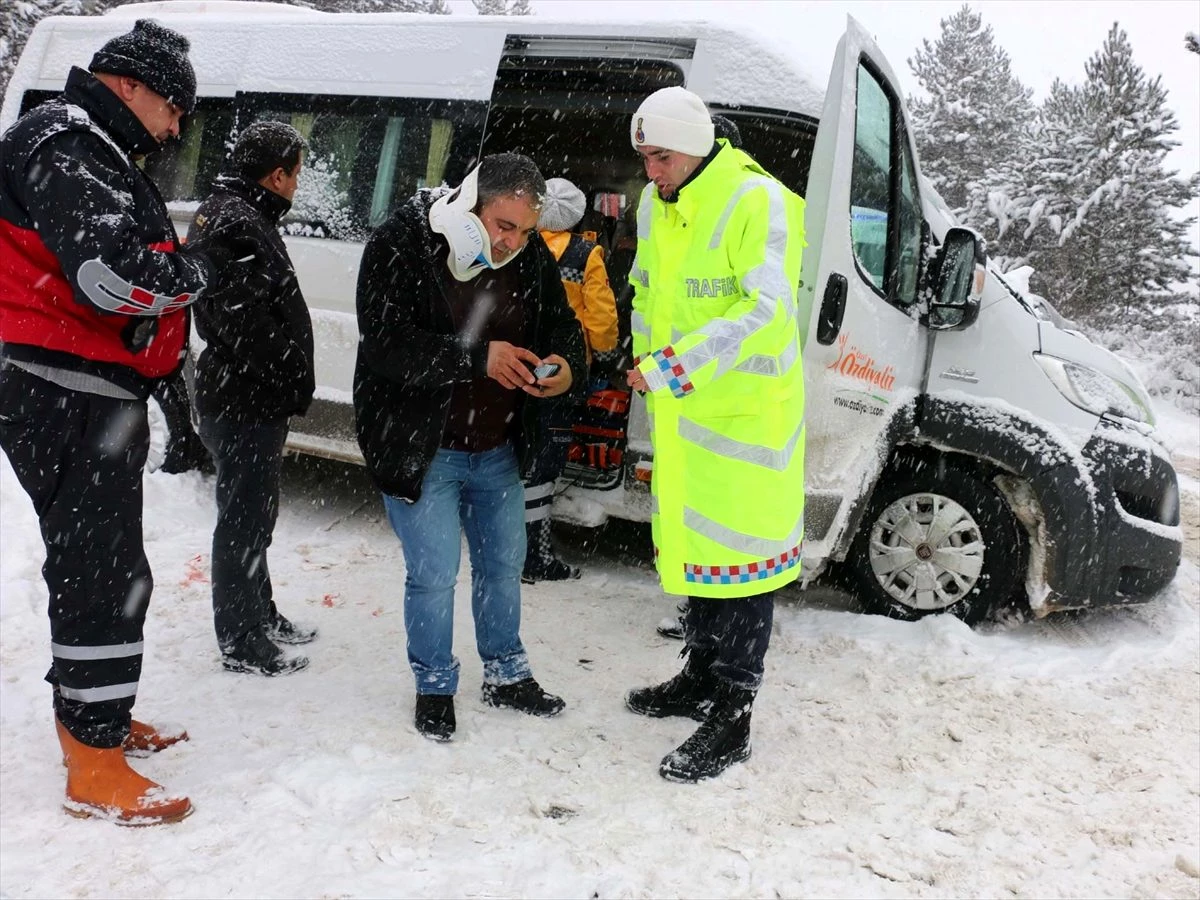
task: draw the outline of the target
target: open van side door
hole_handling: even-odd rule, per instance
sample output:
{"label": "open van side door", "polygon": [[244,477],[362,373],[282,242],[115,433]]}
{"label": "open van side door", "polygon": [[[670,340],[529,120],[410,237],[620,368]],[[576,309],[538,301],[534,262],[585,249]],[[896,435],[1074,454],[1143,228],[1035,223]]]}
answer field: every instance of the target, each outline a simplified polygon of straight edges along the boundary
{"label": "open van side door", "polygon": [[923,221],[917,181],[917,163],[902,93],[890,66],[863,27],[850,17],[836,53],[814,148],[806,198],[807,237],[800,294],[801,333],[807,325],[804,353],[806,392],[806,535],[804,557],[810,563],[844,556],[863,505],[897,437],[911,428],[914,401],[921,389],[928,335],[918,321],[918,286],[922,259]]}

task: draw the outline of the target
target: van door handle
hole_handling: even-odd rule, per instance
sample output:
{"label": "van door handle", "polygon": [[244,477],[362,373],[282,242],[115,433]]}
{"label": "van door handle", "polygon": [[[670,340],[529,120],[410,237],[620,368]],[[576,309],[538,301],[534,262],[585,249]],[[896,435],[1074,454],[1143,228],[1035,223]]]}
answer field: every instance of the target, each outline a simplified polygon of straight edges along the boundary
{"label": "van door handle", "polygon": [[819,344],[827,346],[832,344],[840,331],[845,310],[847,291],[847,279],[840,274],[834,273],[829,278],[824,293],[818,320],[817,339]]}

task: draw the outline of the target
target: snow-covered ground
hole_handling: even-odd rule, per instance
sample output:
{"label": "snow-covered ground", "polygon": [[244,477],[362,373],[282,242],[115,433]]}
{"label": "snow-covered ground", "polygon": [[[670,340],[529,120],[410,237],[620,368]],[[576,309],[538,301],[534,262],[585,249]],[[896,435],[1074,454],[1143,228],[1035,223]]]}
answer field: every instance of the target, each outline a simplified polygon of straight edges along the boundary
{"label": "snow-covered ground", "polygon": [[[49,661],[41,547],[32,510],[6,460],[0,463],[0,894],[6,897],[527,897],[806,896],[853,897],[1196,897],[1200,895],[1200,589],[1195,536],[1176,581],[1149,605],[973,630],[944,616],[910,624],[856,614],[846,599],[827,592],[794,595],[779,606],[766,680],[754,713],[754,756],[713,782],[685,787],[658,778],[657,761],[693,729],[691,721],[638,719],[623,708],[624,690],[672,675],[679,644],[658,638],[652,626],[672,609],[650,570],[609,551],[583,558],[582,543],[567,549],[586,566],[582,582],[527,587],[523,630],[537,676],[570,704],[561,718],[538,720],[482,706],[467,603],[460,603],[457,648],[464,664],[456,741],[440,746],[418,736],[411,725],[413,684],[404,656],[401,554],[361,469],[290,461],[271,565],[283,612],[321,627],[309,670],[276,680],[222,672],[212,635],[208,575],[212,480],[196,474],[147,476],[146,538],[156,581],[138,715],[188,726],[191,742],[134,765],[192,798],[197,812],[179,825],[134,830],[66,817],[60,806],[64,781],[43,674]],[[1164,430],[1183,462],[1185,498],[1196,510],[1200,421],[1165,409]]]}

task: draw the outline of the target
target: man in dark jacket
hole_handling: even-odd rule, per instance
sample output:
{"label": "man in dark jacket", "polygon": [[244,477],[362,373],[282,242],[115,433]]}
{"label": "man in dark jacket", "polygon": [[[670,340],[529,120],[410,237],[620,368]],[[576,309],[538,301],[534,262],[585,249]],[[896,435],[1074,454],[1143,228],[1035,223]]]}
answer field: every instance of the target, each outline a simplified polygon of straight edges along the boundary
{"label": "man in dark jacket", "polygon": [[[456,727],[453,700],[458,685],[459,663],[452,651],[454,588],[460,562],[462,531],[466,531],[472,570],[472,606],[478,651],[484,666],[483,702],[541,716],[557,715],[564,701],[544,691],[533,677],[520,636],[521,573],[525,557],[524,498],[521,477],[530,460],[528,449],[540,446],[538,404],[564,401],[574,378],[586,376],[582,331],[566,299],[555,262],[535,229],[545,182],[534,163],[522,155],[507,153],[485,157],[456,190],[422,191],[396,211],[367,243],[360,269],[357,302],[360,342],[353,385],[358,437],[370,474],[382,493],[388,517],[402,544],[407,571],[404,596],[408,657],[416,679],[415,725],[420,733],[434,740],[450,740]],[[533,373],[545,363],[557,370]]]}
{"label": "man in dark jacket", "polygon": [[306,141],[293,127],[281,122],[259,121],[244,129],[234,145],[229,171],[215,179],[213,193],[199,206],[188,234],[189,244],[204,248],[246,241],[260,248],[251,278],[206,293],[195,307],[197,330],[207,344],[197,363],[196,396],[201,438],[215,461],[217,513],[212,549],[212,580],[215,629],[225,669],[273,676],[296,671],[308,665],[306,656],[286,656],[277,643],[300,644],[314,640],[317,630],[292,623],[276,609],[266,558],[278,512],[281,461],[291,415],[304,415],[314,397],[313,338],[310,317],[285,245],[276,227],[295,196]]}
{"label": "man in dark jacket", "polygon": [[0,443],[37,512],[46,551],[43,573],[48,587],[53,662],[50,672],[57,729],[67,767],[67,811],[140,824],[176,821],[192,811],[188,798],[172,796],[128,767],[122,752],[158,750],[183,738],[130,719],[141,671],[144,621],[153,583],[142,540],[142,472],[149,446],[146,400],[156,382],[178,370],[186,346],[189,305],[217,276],[238,277],[226,254],[182,253],[159,192],[135,162],[179,134],[179,119],[194,107],[196,86],[186,38],[149,20],[138,20],[131,31],[109,41],[93,57],[89,71],[72,68],[63,95],[22,116],[0,139]]}

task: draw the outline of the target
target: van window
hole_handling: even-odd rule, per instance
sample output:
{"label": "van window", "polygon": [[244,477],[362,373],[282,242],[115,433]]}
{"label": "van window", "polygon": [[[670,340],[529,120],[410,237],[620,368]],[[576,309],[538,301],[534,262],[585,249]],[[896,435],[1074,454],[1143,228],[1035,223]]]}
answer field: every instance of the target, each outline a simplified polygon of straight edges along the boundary
{"label": "van window", "polygon": [[915,302],[921,260],[922,220],[913,159],[908,139],[903,130],[899,104],[876,75],[860,63],[857,80],[855,146],[850,195],[851,238],[860,275],[891,303],[904,308]]}
{"label": "van window", "polygon": [[807,183],[817,127],[815,120],[793,114],[780,114],[749,109],[729,110],[714,108],[714,112],[727,116],[737,124],[742,140],[741,147],[767,171],[799,196],[804,197],[807,192]]}
{"label": "van window", "polygon": [[458,182],[478,155],[485,105],[479,102],[419,101],[388,98],[239,94],[239,127],[264,119],[288,122],[307,138],[309,145],[292,209],[283,222],[286,233],[343,240],[362,240],[420,188]]}
{"label": "van window", "polygon": [[898,250],[896,256],[894,302],[902,306],[910,305],[917,300],[918,278],[922,258],[923,220],[920,202],[916,187],[915,166],[909,142],[902,136],[899,142],[901,161],[900,181],[898,195],[898,214],[897,218]]}
{"label": "van window", "polygon": [[[635,207],[646,180],[640,159],[629,143],[629,118],[645,97],[662,86],[682,85],[685,77],[674,61],[636,58],[566,57],[526,56],[514,51],[501,58],[492,98],[483,152],[517,151],[532,157],[546,177],[568,177],[592,200],[597,191],[625,196],[625,209]],[[598,216],[589,202],[589,214],[580,228],[602,232],[611,231],[614,216]]]}
{"label": "van window", "polygon": [[[180,137],[169,141],[157,152],[144,158],[143,168],[155,183],[165,200],[174,204],[187,203],[197,205],[210,192],[212,180],[219,172],[224,158],[236,135],[234,124],[234,105],[231,98],[199,98],[195,110],[183,119]],[[61,95],[58,91],[27,91],[22,100],[21,115],[43,102]]]}
{"label": "van window", "polygon": [[198,100],[196,109],[185,118],[179,139],[169,141],[160,151],[146,157],[144,168],[168,202],[178,203],[199,202],[209,193],[213,178],[220,172],[223,161],[236,136],[234,124],[234,107],[232,99],[204,99]]}

